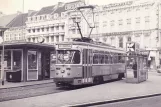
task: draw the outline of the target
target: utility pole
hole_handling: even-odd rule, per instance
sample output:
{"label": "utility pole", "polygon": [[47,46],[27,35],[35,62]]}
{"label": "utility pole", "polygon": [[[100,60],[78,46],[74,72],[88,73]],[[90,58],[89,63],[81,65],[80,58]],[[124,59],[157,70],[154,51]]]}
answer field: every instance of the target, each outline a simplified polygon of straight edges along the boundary
{"label": "utility pole", "polygon": [[4,85],[4,72],[5,74],[4,69],[4,31],[8,29],[9,28],[0,27],[1,36],[0,34],[1,37],[2,35],[2,52],[1,65],[1,75],[2,85]]}

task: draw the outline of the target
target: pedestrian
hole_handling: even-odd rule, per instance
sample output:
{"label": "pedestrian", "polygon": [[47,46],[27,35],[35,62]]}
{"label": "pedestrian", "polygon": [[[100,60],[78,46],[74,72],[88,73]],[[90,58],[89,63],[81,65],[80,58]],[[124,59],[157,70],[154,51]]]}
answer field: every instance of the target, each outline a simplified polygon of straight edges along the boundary
{"label": "pedestrian", "polygon": [[137,78],[137,62],[134,60],[132,68],[133,69],[134,77],[135,78]]}

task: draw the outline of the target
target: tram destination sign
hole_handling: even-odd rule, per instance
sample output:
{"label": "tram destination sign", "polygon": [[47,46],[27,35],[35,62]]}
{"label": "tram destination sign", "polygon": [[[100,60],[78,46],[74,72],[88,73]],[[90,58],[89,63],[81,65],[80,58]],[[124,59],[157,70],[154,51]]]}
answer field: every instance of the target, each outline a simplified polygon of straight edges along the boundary
{"label": "tram destination sign", "polygon": [[68,48],[68,49],[72,48],[72,45],[66,44],[59,44],[58,47],[60,49],[64,49]]}

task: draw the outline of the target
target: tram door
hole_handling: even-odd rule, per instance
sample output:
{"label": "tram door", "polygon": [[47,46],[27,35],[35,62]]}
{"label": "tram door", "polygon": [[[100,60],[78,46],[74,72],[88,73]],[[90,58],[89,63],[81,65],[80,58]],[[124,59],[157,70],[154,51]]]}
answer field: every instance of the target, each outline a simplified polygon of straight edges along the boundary
{"label": "tram door", "polygon": [[89,83],[93,82],[92,81],[92,61],[93,63],[92,59],[93,61],[92,54],[92,50],[90,49],[83,49],[83,73],[82,71],[83,75],[83,82],[84,84]]}

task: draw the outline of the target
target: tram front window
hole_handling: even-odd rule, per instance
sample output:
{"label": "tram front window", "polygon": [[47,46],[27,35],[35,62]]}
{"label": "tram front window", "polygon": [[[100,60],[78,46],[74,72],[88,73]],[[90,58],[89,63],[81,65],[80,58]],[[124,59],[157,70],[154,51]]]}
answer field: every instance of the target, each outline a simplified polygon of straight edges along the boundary
{"label": "tram front window", "polygon": [[79,64],[80,62],[80,51],[76,50],[57,50],[57,63],[60,64]]}

